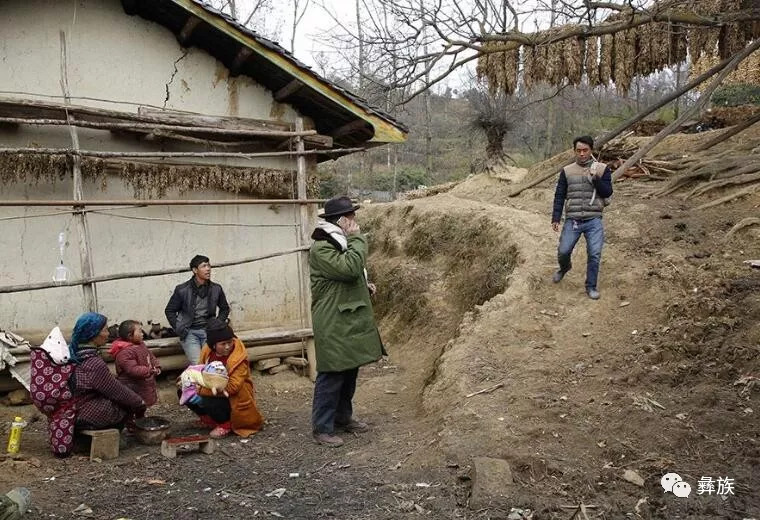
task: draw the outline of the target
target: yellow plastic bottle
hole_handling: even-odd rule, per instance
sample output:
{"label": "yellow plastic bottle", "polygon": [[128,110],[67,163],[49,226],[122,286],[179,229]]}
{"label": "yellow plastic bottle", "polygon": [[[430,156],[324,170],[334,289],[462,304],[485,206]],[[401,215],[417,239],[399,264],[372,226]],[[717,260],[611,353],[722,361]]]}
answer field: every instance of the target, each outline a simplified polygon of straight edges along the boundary
{"label": "yellow plastic bottle", "polygon": [[8,444],[7,449],[7,453],[18,453],[20,448],[22,430],[26,423],[24,422],[22,417],[15,417],[10,431]]}

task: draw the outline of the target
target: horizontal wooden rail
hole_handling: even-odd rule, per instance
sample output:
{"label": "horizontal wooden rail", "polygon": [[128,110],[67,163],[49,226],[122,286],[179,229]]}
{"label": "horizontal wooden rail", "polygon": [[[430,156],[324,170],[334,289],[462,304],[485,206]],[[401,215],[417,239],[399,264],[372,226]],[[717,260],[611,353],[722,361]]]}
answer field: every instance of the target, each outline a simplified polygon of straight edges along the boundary
{"label": "horizontal wooden rail", "polygon": [[282,205],[317,204],[324,203],[326,199],[202,199],[193,200],[187,199],[141,200],[37,200],[28,200],[18,199],[16,200],[0,200],[0,207],[31,207],[70,206],[74,207],[99,206],[182,206],[231,205]]}
{"label": "horizontal wooden rail", "polygon": [[288,137],[317,135],[317,130],[289,131],[254,129],[243,129],[176,125],[170,124],[127,122],[98,122],[77,120],[69,121],[61,119],[41,119],[10,117],[0,117],[0,123],[15,124],[24,124],[42,126],[74,126],[84,128],[114,130],[162,130],[179,131],[185,133],[193,133],[214,134],[232,136]]}
{"label": "horizontal wooden rail", "polygon": [[[96,276],[63,282],[44,282],[25,284],[6,286],[0,286],[0,294],[31,291],[60,287],[69,287],[102,282],[127,279],[141,278],[183,273],[190,271],[186,265],[182,267],[172,268],[148,271]],[[218,268],[244,264],[287,255],[302,251],[309,250],[309,246],[301,246],[291,249],[278,252],[231,261],[215,263],[214,267]]]}
{"label": "horizontal wooden rail", "polygon": [[267,157],[314,155],[326,155],[367,151],[362,147],[316,150],[312,149],[301,151],[279,151],[250,153],[244,152],[167,152],[163,151],[121,152],[86,150],[76,150],[65,148],[30,148],[0,148],[0,154],[25,154],[48,155],[66,155],[103,158],[238,158],[247,159]]}

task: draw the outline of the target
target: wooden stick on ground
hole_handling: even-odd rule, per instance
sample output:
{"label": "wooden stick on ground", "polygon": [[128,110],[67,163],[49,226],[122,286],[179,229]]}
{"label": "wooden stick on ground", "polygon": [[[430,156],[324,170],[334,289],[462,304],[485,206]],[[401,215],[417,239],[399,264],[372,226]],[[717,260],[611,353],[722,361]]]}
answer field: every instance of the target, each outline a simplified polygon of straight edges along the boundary
{"label": "wooden stick on ground", "polygon": [[740,124],[736,125],[718,136],[707,142],[700,150],[706,150],[718,144],[743,131],[760,121],[760,112],[754,116]]}
{"label": "wooden stick on ground", "polygon": [[503,386],[504,385],[503,381],[502,383],[498,383],[490,387],[471,393],[466,395],[465,397],[468,398],[472,397],[476,395],[493,392],[495,390]]}
{"label": "wooden stick on ground", "polygon": [[742,220],[731,228],[726,235],[726,237],[729,237],[746,227],[756,225],[760,225],[760,218],[753,217],[749,217]]}
{"label": "wooden stick on ground", "polygon": [[741,190],[739,190],[731,194],[696,207],[694,210],[702,210],[706,209],[723,204],[753,193],[757,191],[760,187],[760,185],[754,184],[750,186]]}

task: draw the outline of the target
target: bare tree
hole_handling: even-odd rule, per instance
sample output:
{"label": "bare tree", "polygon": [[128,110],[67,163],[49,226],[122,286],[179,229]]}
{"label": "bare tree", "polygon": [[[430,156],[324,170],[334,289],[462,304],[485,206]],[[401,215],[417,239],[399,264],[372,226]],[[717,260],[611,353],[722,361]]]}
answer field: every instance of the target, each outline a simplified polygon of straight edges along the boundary
{"label": "bare tree", "polygon": [[272,36],[278,32],[278,28],[271,25],[271,21],[276,13],[276,9],[277,5],[274,0],[207,0],[209,4],[223,12],[228,14],[239,21],[243,26],[248,27],[264,34]]}
{"label": "bare tree", "polygon": [[[757,34],[757,24],[745,23],[760,20],[760,7],[752,3],[746,8],[711,11],[718,3],[701,0],[662,0],[653,3],[642,0],[612,0],[604,3],[587,0],[538,0],[531,2],[516,0],[466,0],[447,2],[439,0],[362,0],[366,16],[360,39],[355,29],[344,27],[355,42],[358,38],[367,46],[379,50],[379,61],[373,67],[385,71],[385,75],[375,74],[375,79],[388,83],[391,56],[399,70],[396,88],[412,88],[404,102],[444,80],[452,73],[485,55],[503,55],[516,52],[518,62],[521,50],[545,47],[567,41],[574,41],[621,33],[633,29],[658,23],[678,28],[713,28],[734,35],[719,41],[733,41],[733,48],[721,53],[724,57],[736,52]],[[383,22],[383,12],[389,13],[392,19],[388,25]],[[552,29],[547,26],[553,18],[559,26]],[[674,54],[672,64],[679,63]],[[736,29],[738,25],[747,29]]]}
{"label": "bare tree", "polygon": [[293,18],[290,49],[291,53],[295,53],[295,43],[297,28],[304,16],[310,4],[310,0],[291,0],[293,4]]}

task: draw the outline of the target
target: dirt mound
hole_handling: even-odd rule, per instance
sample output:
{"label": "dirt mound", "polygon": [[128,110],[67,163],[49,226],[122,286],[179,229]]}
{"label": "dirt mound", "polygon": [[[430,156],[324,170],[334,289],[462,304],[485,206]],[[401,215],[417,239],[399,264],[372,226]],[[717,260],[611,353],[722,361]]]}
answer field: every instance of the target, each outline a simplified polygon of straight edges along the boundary
{"label": "dirt mound", "polygon": [[[752,376],[760,369],[757,353],[760,336],[754,324],[760,313],[760,276],[740,261],[760,257],[760,248],[751,227],[726,240],[725,233],[759,202],[757,197],[723,208],[689,213],[690,203],[669,199],[642,199],[642,183],[617,184],[614,204],[605,211],[607,242],[603,256],[600,302],[589,301],[583,293],[584,250],[579,246],[574,259],[576,267],[559,286],[548,282],[555,265],[556,237],[548,227],[551,190],[532,190],[517,199],[508,198],[509,183],[477,175],[442,195],[372,210],[373,254],[371,263],[385,282],[394,281],[394,294],[378,304],[383,330],[393,338],[392,358],[410,363],[409,372],[424,374],[421,415],[436,424],[438,444],[448,458],[467,466],[474,457],[488,456],[509,460],[516,483],[508,488],[509,504],[536,510],[540,518],[568,518],[567,505],[593,503],[598,518],[618,518],[630,515],[645,518],[745,518],[760,514],[760,502],[752,492],[760,482],[753,468],[760,451],[751,418],[760,405]],[[514,268],[494,271],[508,281],[478,306],[482,297],[460,301],[467,283],[457,284],[447,277],[463,269],[482,271],[502,258],[491,252],[508,247]],[[738,486],[727,500],[695,494],[700,477],[733,477]],[[659,477],[670,471],[679,472],[695,491],[688,502],[663,493]],[[467,257],[451,271],[446,249],[469,235],[479,236]],[[626,470],[634,471],[645,480],[642,488],[622,478]]]}

